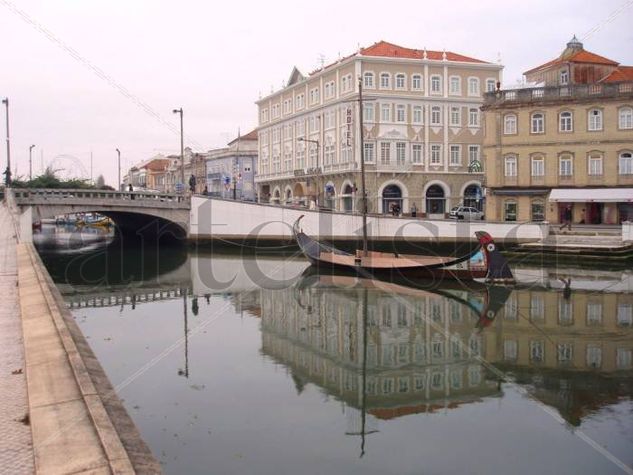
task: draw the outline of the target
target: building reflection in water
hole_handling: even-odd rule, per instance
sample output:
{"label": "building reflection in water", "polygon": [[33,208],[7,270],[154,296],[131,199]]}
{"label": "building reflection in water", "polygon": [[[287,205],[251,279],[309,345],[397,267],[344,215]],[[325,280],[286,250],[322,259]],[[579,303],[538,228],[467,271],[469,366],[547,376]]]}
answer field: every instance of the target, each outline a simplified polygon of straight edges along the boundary
{"label": "building reflection in water", "polygon": [[365,434],[379,429],[379,422],[406,415],[450,410],[463,405],[502,395],[501,375],[525,387],[533,397],[557,409],[569,424],[578,426],[584,416],[632,394],[633,312],[633,294],[580,290],[569,291],[538,288],[505,290],[480,288],[471,290],[439,289],[432,291],[346,277],[314,276],[288,289],[260,291],[260,309],[263,353],[288,368],[299,393],[307,383],[315,384],[327,394],[345,403],[349,434]]}

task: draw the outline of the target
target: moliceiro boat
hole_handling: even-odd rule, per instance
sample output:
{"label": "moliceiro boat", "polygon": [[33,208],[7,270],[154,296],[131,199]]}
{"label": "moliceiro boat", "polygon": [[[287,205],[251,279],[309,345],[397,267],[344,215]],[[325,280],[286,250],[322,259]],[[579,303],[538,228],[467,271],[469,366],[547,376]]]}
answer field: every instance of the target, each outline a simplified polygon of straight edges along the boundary
{"label": "moliceiro boat", "polygon": [[514,278],[505,258],[497,248],[492,237],[487,232],[481,231],[474,232],[479,244],[475,249],[466,255],[460,257],[427,255],[405,254],[359,250],[354,253],[349,253],[313,239],[300,229],[301,215],[293,225],[293,231],[296,241],[304,255],[314,265],[325,269],[353,271],[361,275],[385,275],[424,278],[468,280],[482,279],[489,283],[504,284],[514,284]]}

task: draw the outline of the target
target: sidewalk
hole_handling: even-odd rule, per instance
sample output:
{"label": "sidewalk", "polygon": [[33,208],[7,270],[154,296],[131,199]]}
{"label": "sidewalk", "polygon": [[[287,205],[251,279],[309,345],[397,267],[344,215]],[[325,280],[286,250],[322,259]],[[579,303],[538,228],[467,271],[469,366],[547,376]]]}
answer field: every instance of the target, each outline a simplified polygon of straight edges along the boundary
{"label": "sidewalk", "polygon": [[16,242],[13,225],[8,211],[4,205],[0,203],[0,290],[1,302],[0,309],[0,474],[28,474],[34,472],[34,464],[31,428],[29,424],[22,422],[28,414],[27,390],[22,328],[18,299]]}

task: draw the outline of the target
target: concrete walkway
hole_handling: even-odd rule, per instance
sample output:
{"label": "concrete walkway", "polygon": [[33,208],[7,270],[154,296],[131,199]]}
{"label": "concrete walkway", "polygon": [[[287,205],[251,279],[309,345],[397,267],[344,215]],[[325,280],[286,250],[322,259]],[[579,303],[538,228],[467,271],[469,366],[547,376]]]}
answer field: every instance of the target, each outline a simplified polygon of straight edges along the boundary
{"label": "concrete walkway", "polygon": [[0,203],[0,294],[1,298],[0,313],[0,474],[29,474],[34,472],[34,467],[31,429],[28,423],[28,405],[22,329],[19,306],[17,279],[16,240],[11,218],[5,206]]}

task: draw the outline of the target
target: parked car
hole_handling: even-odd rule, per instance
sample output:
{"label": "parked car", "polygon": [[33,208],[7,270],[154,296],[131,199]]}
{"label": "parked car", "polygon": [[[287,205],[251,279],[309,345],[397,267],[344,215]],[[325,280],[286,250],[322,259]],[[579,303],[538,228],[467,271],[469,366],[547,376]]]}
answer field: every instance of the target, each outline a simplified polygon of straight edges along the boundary
{"label": "parked car", "polygon": [[449,213],[449,218],[472,221],[473,220],[484,220],[484,212],[480,211],[475,208],[463,206],[458,206],[451,209]]}

